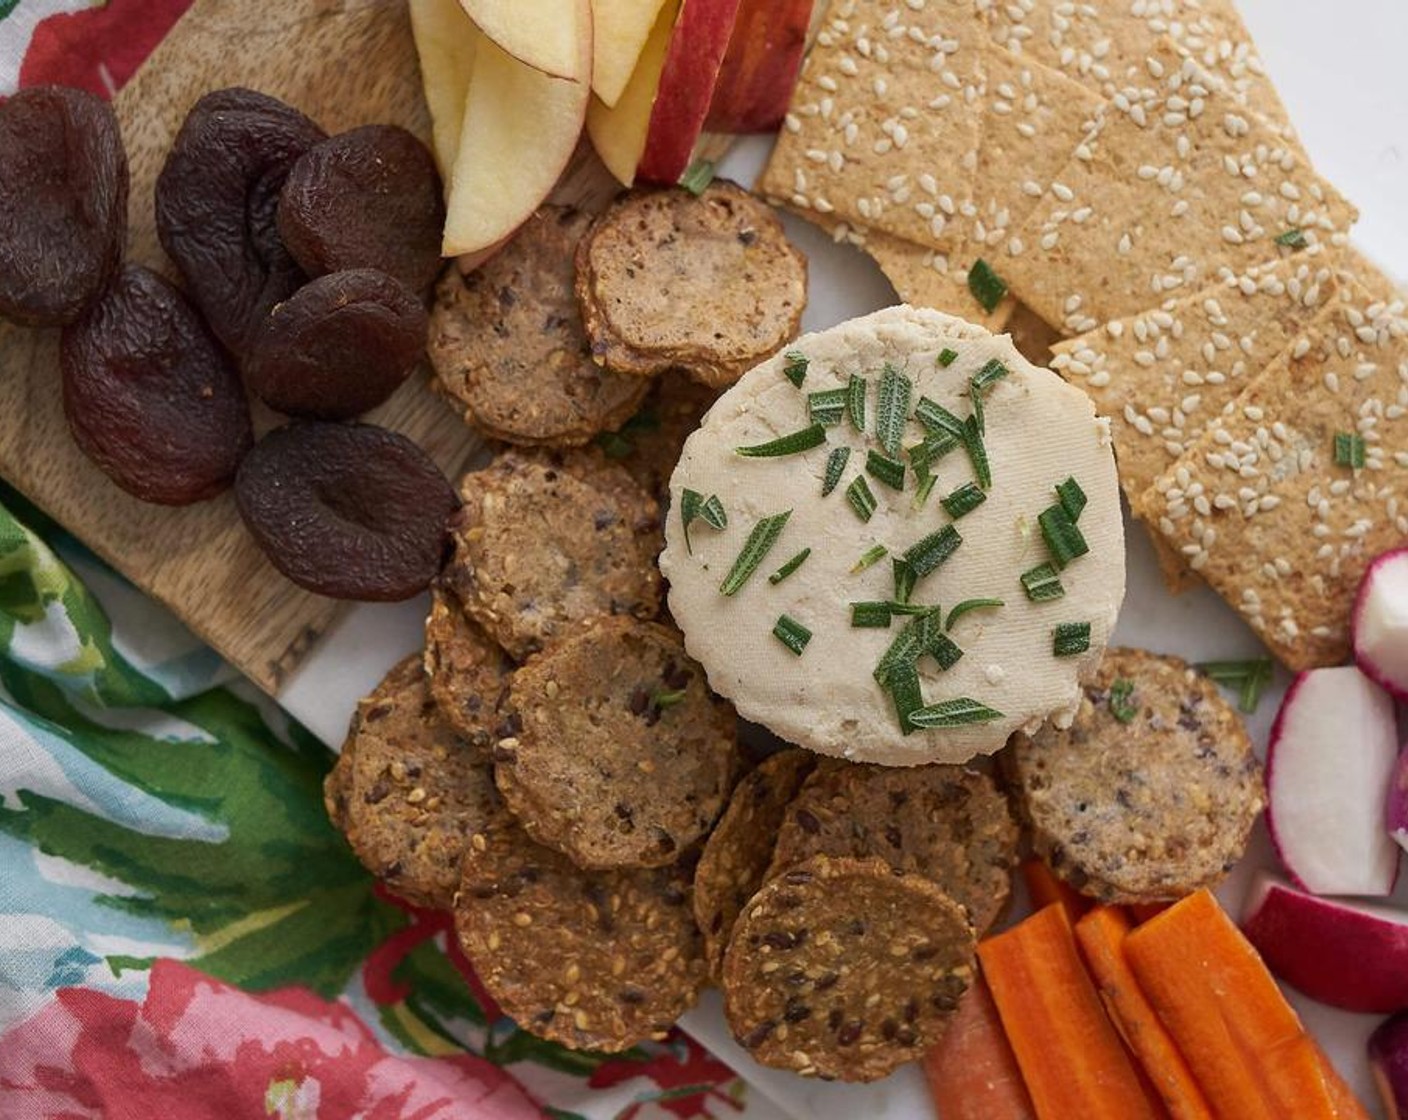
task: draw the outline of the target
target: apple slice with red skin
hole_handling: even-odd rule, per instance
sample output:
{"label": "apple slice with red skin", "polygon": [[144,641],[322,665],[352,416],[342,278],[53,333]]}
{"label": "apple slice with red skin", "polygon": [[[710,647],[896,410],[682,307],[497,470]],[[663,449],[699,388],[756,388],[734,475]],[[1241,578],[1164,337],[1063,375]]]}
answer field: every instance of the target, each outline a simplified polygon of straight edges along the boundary
{"label": "apple slice with red skin", "polygon": [[591,46],[583,55],[582,42],[592,43],[590,6],[582,6],[575,0],[459,0],[461,7],[485,35],[503,50],[524,64],[552,77],[585,82],[591,82],[593,59]]}
{"label": "apple slice with red skin", "polygon": [[1382,1014],[1408,1008],[1408,913],[1384,906],[1327,899],[1304,893],[1264,873],[1255,881],[1243,915],[1242,929],[1276,976],[1318,1002],[1352,1012]]}
{"label": "apple slice with red skin", "polygon": [[787,111],[805,50],[815,0],[742,0],[713,94],[705,125],[711,131],[735,134],[775,131],[781,124]]}

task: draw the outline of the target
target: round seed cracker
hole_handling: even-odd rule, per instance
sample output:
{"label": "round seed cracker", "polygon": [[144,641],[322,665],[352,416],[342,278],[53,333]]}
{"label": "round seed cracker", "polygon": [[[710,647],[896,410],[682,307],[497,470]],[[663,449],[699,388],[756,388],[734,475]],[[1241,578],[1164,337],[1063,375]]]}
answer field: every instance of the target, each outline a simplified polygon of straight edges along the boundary
{"label": "round seed cracker", "polygon": [[685,440],[698,428],[703,417],[720,395],[720,391],[694,381],[681,371],[670,371],[660,376],[637,414],[618,431],[600,436],[598,441],[608,457],[619,463],[645,490],[663,502],[668,498],[670,478],[679,460]]}
{"label": "round seed cracker", "polygon": [[791,749],[769,756],[738,782],[723,814],[704,846],[695,876],[694,913],[705,939],[705,952],[712,975],[717,978],[733,927],[742,909],[762,885],[785,812],[814,764],[815,756],[805,750]]}
{"label": "round seed cracker", "polygon": [[691,913],[688,867],[585,872],[559,853],[533,842],[521,828],[510,826],[496,830],[467,853],[454,913],[459,940],[488,991],[526,1031],[572,1048],[618,1052],[647,1039],[664,1038],[677,1018],[696,1002],[706,977],[701,938]]}
{"label": "round seed cracker", "polygon": [[496,740],[507,733],[509,679],[516,666],[509,657],[467,614],[455,596],[442,587],[432,588],[432,606],[425,625],[426,643],[424,666],[432,696],[446,720],[465,741],[483,752],[486,761]]}
{"label": "round seed cracker", "polygon": [[767,1066],[844,1081],[873,1081],[920,1057],[939,1037],[972,978],[976,941],[962,907],[924,877],[896,871],[881,859],[855,860],[816,856],[773,879],[752,899],[739,918],[724,959],[723,980],[726,1013],[732,1032],[754,1059]]}
{"label": "round seed cracker", "polygon": [[344,833],[359,860],[397,895],[430,908],[449,908],[458,882],[462,857],[472,835],[505,824],[511,819],[493,783],[492,770],[481,753],[455,734],[434,703],[418,656],[411,656],[395,666],[374,692],[359,703],[340,757],[325,782],[325,796],[330,818]]}
{"label": "round seed cracker", "polygon": [[585,443],[598,433],[616,428],[635,412],[651,386],[639,378],[606,370],[594,363],[574,293],[574,252],[592,217],[577,210],[545,205],[527,220],[505,248],[468,276],[451,267],[437,286],[427,351],[435,373],[434,386],[462,412],[467,423],[493,438],[521,445],[571,446]]}
{"label": "round seed cracker", "polygon": [[1222,697],[1215,684],[1179,658],[1130,649],[1110,649],[1089,686],[1071,728],[1063,731],[1049,726],[1031,737],[1016,735],[1004,758],[1021,814],[1029,824],[1034,848],[1053,870],[1083,892],[1110,903],[1165,901],[1219,883],[1242,855],[1252,826],[1265,801],[1262,771],[1240,717]]}
{"label": "round seed cracker", "polygon": [[652,619],[659,610],[661,582],[656,562],[660,544],[660,506],[636,484],[624,470],[593,450],[559,454],[508,450],[498,455],[488,467],[465,476],[459,488],[464,505],[451,524],[455,554],[443,577],[469,613],[512,656],[520,660],[588,619],[613,613]]}
{"label": "round seed cracker", "polygon": [[768,879],[819,854],[840,858],[880,857],[897,870],[913,871],[931,880],[964,907],[979,937],[997,920],[1009,899],[1012,870],[1017,861],[1019,832],[1006,799],[986,773],[954,765],[927,765],[908,768],[893,768],[828,760],[817,767],[787,810],[778,832]]}
{"label": "round seed cracker", "polygon": [[495,747],[496,775],[501,793],[533,839],[561,851],[585,868],[666,865],[704,836],[722,810],[738,768],[737,721],[732,706],[709,693],[703,671],[688,658],[678,634],[658,624],[617,617],[599,620],[578,634],[558,642],[529,660],[514,676],[509,699],[521,730]]}

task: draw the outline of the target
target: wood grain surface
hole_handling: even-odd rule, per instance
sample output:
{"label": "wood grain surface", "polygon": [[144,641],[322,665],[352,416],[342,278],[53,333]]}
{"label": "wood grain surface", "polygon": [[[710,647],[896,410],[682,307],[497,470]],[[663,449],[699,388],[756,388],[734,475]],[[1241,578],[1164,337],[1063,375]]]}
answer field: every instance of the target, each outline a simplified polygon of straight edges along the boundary
{"label": "wood grain surface", "polygon": [[[269,565],[245,531],[229,494],[195,507],[172,509],[142,504],[117,488],[79,453],[68,434],[61,408],[56,331],[27,331],[0,324],[0,473],[127,577],[172,609],[188,626],[263,688],[275,695],[289,672],[306,657],[344,605],[297,589]],[[428,138],[428,124],[405,4],[395,0],[198,0],[115,101],[133,171],[128,258],[177,278],[159,246],[154,227],[153,184],[181,122],[196,99],[209,90],[239,84],[278,96],[311,116],[331,134],[365,123],[395,123]],[[431,390],[423,369],[367,419],[404,433],[423,446],[452,480],[481,448],[481,443]],[[597,208],[617,190],[593,154],[583,146],[558,187],[558,199]],[[271,413],[256,414],[260,431],[276,422]]]}

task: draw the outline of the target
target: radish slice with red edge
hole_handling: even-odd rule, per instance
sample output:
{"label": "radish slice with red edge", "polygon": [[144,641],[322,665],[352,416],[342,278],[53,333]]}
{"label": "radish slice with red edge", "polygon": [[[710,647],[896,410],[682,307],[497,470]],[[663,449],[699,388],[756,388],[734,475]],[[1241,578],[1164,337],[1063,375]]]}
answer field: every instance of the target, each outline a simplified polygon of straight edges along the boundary
{"label": "radish slice with red edge", "polygon": [[1401,699],[1408,699],[1408,547],[1382,554],[1368,568],[1361,584],[1354,608],[1352,621],[1354,658],[1359,667],[1373,680]]}
{"label": "radish slice with red edge", "polygon": [[1278,854],[1295,883],[1314,894],[1384,896],[1393,890],[1400,851],[1385,826],[1384,807],[1399,754],[1393,699],[1354,666],[1311,670],[1295,677],[1272,728],[1267,764],[1268,798],[1267,822]]}
{"label": "radish slice with red edge", "polygon": [[1408,1120],[1408,1011],[1394,1016],[1383,1023],[1370,1036],[1368,1047],[1370,1066],[1384,1104],[1388,1120]]}
{"label": "radish slice with red edge", "polygon": [[1408,747],[1400,754],[1389,789],[1387,809],[1387,827],[1392,838],[1404,849],[1408,851]]}

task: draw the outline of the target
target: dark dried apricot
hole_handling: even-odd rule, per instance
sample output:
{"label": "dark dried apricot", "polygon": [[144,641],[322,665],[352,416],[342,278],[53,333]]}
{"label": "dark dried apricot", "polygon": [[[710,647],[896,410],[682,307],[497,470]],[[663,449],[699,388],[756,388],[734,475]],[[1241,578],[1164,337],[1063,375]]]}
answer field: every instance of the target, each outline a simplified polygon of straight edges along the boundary
{"label": "dark dried apricot", "polygon": [[432,154],[413,134],[394,125],[368,125],[334,136],[311,149],[292,167],[278,207],[278,229],[291,254],[310,276],[351,269],[374,268],[392,275],[420,293],[433,282],[441,266],[440,245],[445,216],[442,183]]}
{"label": "dark dried apricot", "polygon": [[310,282],[273,310],[251,337],[243,371],[250,389],[273,408],[293,416],[328,420],[349,419],[383,402],[404,381],[424,354],[429,316],[417,295],[394,277],[368,268],[330,274]]}
{"label": "dark dried apricot", "polygon": [[74,322],[108,284],[120,265],[126,229],[129,171],[117,121],[108,103],[85,91],[55,85],[27,88],[0,104],[0,315],[29,326],[56,326]]}
{"label": "dark dried apricot", "polygon": [[156,183],[156,223],[162,246],[183,274],[189,292],[222,342],[236,354],[244,354],[250,334],[274,305],[290,297],[306,278],[279,238],[276,217],[280,194],[293,163],[326,136],[314,122],[276,98],[238,87],[205,95],[194,105],[177,136]]}
{"label": "dark dried apricot", "polygon": [[297,422],[266,434],[243,460],[234,489],[243,520],[272,564],[297,585],[332,598],[383,601],[406,599],[425,589],[440,569],[447,540],[446,520],[458,505],[453,489],[426,454],[405,436],[372,425]]}
{"label": "dark dried apricot", "polygon": [[249,406],[237,373],[198,313],[174,286],[147,268],[129,264],[82,320],[64,329],[61,342],[63,404],[69,427],[80,449],[118,485],[143,500],[168,505],[184,505],[213,497],[233,482],[239,462],[253,442]]}

